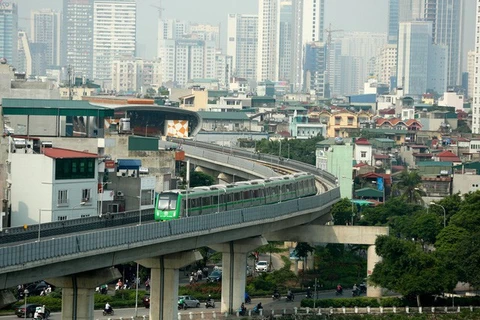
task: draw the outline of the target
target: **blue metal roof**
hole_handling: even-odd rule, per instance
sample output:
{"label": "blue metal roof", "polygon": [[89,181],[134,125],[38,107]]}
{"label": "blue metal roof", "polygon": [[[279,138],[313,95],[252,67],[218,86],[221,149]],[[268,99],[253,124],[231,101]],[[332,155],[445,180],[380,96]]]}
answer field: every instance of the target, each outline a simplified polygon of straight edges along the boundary
{"label": "blue metal roof", "polygon": [[117,169],[120,170],[138,170],[141,166],[141,160],[135,159],[118,159],[117,162]]}

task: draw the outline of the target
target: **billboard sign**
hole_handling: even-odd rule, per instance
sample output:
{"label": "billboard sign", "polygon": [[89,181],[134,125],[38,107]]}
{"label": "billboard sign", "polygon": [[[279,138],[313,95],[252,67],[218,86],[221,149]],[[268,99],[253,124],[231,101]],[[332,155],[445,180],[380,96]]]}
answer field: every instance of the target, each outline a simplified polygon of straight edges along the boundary
{"label": "billboard sign", "polygon": [[187,138],[188,136],[188,120],[167,120],[167,136],[170,137],[183,138]]}

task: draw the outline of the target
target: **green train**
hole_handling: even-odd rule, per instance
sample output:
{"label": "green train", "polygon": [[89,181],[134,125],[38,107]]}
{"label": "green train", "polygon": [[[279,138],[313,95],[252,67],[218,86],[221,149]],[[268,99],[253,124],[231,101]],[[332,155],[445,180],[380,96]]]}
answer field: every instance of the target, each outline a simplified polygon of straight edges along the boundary
{"label": "green train", "polygon": [[266,205],[314,195],[317,193],[314,175],[305,172],[295,173],[295,174],[248,181],[243,181],[227,185],[215,185],[207,187],[196,187],[189,190],[170,190],[157,194],[155,201],[155,221],[163,221],[177,219],[189,216],[194,216],[227,211],[237,209]]}

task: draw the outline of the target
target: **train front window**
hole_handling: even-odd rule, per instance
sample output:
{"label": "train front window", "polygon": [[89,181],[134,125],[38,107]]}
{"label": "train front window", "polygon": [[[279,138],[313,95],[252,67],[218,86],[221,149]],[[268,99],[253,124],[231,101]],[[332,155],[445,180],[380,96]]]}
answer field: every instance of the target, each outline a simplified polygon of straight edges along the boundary
{"label": "train front window", "polygon": [[159,197],[158,203],[158,207],[156,207],[160,210],[175,210],[176,208],[177,195],[175,194],[161,194]]}

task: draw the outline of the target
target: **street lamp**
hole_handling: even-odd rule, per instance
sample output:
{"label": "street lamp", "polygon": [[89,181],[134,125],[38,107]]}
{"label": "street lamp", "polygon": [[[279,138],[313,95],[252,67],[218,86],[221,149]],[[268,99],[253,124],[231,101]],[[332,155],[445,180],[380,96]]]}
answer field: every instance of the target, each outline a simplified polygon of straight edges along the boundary
{"label": "street lamp", "polygon": [[40,242],[41,238],[41,215],[42,211],[47,211],[51,209],[39,209],[39,214],[38,231],[38,238],[37,242]]}
{"label": "street lamp", "polygon": [[73,214],[73,211],[77,208],[79,208],[85,205],[87,203],[85,202],[80,202],[79,204],[75,206],[71,209],[71,213]]}
{"label": "street lamp", "polygon": [[444,207],[443,206],[436,203],[432,201],[431,203],[430,201],[430,205],[433,205],[441,207],[443,209],[444,217],[444,229],[446,226],[446,211]]}
{"label": "street lamp", "polygon": [[24,318],[27,319],[27,297],[29,293],[28,289],[25,289],[24,291],[25,303],[25,307]]}

